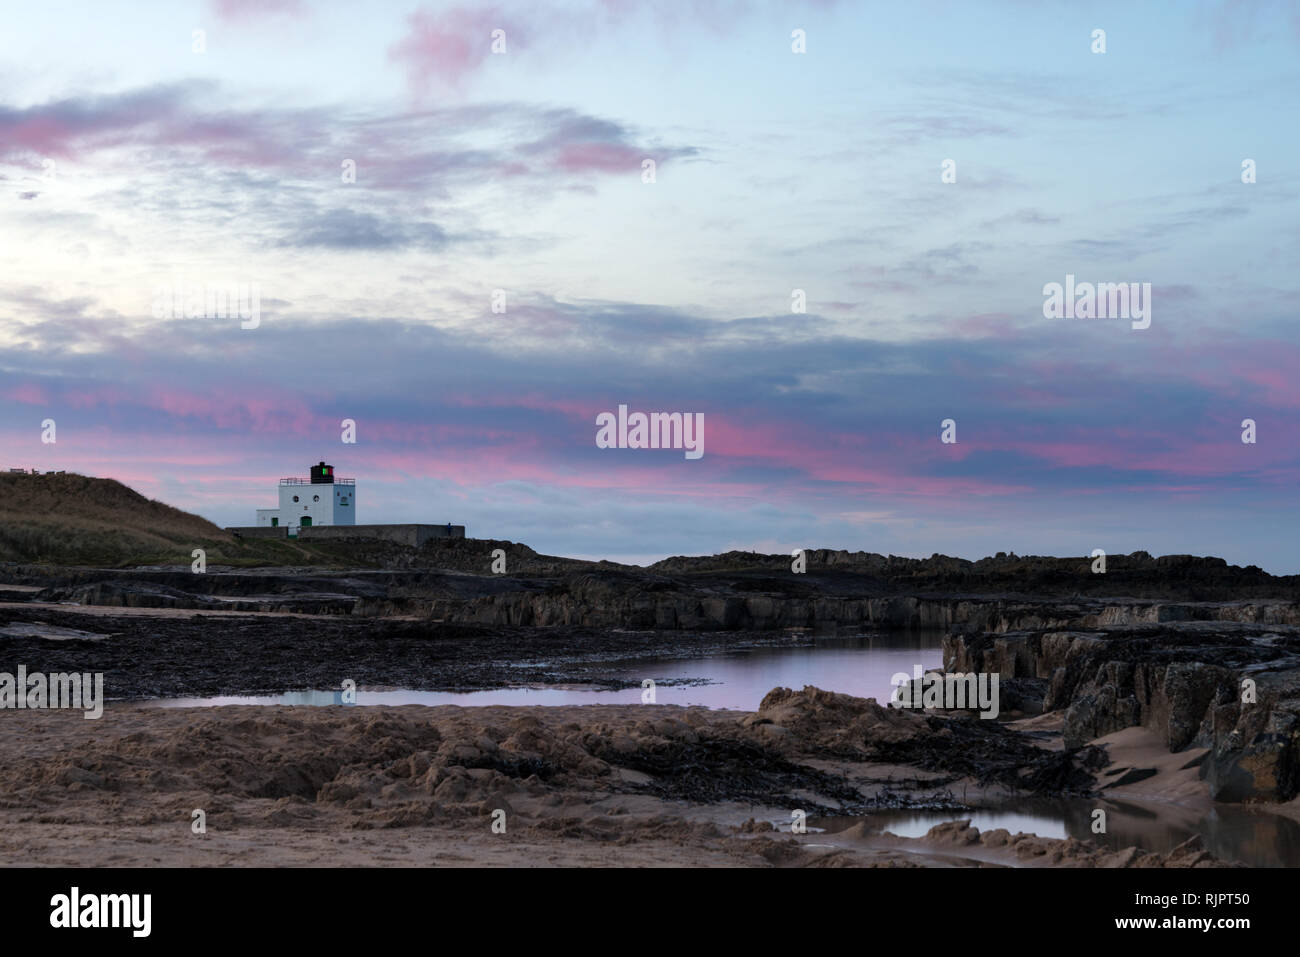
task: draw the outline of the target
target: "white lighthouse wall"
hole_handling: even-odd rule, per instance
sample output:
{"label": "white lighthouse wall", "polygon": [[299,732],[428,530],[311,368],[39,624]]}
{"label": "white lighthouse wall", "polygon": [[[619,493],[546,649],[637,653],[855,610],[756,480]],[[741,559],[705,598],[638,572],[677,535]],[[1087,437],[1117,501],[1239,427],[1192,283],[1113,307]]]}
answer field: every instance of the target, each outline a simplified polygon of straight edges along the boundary
{"label": "white lighthouse wall", "polygon": [[[286,485],[279,486],[280,507],[279,512],[280,524],[289,527],[301,526],[303,517],[310,517],[312,526],[337,524],[335,511],[338,498],[337,490],[344,487],[329,483],[320,484]],[[350,510],[353,497],[348,495]],[[347,523],[354,524],[354,519],[350,518]]]}
{"label": "white lighthouse wall", "polygon": [[356,505],[356,485],[335,485],[333,518],[331,525],[355,525]]}

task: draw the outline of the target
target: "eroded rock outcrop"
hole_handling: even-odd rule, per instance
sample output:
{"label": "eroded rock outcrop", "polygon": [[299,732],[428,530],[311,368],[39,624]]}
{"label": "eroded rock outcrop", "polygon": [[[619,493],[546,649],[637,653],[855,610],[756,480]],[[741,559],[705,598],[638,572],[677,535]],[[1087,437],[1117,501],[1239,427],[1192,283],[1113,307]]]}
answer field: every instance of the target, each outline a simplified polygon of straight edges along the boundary
{"label": "eroded rock outcrop", "polygon": [[807,686],[799,691],[780,687],[766,694],[757,713],[746,721],[768,737],[776,747],[791,746],[835,756],[908,765],[946,775],[951,782],[963,777],[1022,791],[1061,793],[1087,793],[1094,785],[1093,773],[1104,764],[1104,755],[1099,749],[1084,747],[1068,753],[1039,748],[1027,738],[997,722],[939,715],[879,705],[874,699],[864,699]]}
{"label": "eroded rock outcrop", "polygon": [[1211,750],[1201,768],[1216,801],[1286,801],[1300,793],[1300,628],[1239,623],[1234,625],[1187,621],[1155,627],[1124,628],[1106,631],[1029,631],[1006,634],[950,635],[944,642],[945,670],[996,672],[1006,678],[1038,678],[1049,682],[1043,708],[1064,711],[1064,738],[1067,748],[1078,748],[1097,738],[1138,724],[1159,732],[1171,753],[1197,747]]}
{"label": "eroded rock outcrop", "polygon": [[431,605],[433,617],[484,624],[648,628],[672,630],[756,630],[870,628],[944,629],[971,632],[1112,627],[1134,624],[1200,620],[1300,624],[1300,602],[1169,602],[1137,599],[1073,600],[990,597],[899,596],[855,597],[811,593],[790,595],[799,585],[786,582],[745,582],[745,591],[736,586],[705,591],[674,580],[646,580],[638,576],[589,574],[562,580],[547,587],[509,591],[473,598],[436,601]]}

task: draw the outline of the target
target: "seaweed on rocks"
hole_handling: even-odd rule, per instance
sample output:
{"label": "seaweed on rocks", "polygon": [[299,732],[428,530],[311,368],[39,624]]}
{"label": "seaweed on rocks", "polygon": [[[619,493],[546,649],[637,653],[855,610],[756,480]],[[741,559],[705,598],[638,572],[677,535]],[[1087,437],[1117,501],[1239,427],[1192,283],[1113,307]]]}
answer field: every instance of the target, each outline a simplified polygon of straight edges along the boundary
{"label": "seaweed on rocks", "polygon": [[[654,780],[631,787],[663,798],[701,803],[744,801],[771,806],[796,807],[819,813],[842,813],[867,806],[860,791],[843,777],[794,763],[770,748],[742,740],[704,738],[696,742],[673,741],[666,747],[650,750],[622,751],[609,747],[593,751],[594,756],[608,763],[650,775]],[[794,796],[794,792],[812,793],[840,802],[837,808]]]}
{"label": "seaweed on rocks", "polygon": [[1020,735],[999,725],[978,719],[927,717],[926,721],[936,733],[903,740],[874,742],[869,752],[873,758],[952,775],[952,779],[968,776],[983,785],[992,783],[1032,793],[1088,795],[1096,789],[1094,773],[1106,765],[1108,759],[1103,748],[1090,745],[1072,752],[1046,750],[1031,744]]}

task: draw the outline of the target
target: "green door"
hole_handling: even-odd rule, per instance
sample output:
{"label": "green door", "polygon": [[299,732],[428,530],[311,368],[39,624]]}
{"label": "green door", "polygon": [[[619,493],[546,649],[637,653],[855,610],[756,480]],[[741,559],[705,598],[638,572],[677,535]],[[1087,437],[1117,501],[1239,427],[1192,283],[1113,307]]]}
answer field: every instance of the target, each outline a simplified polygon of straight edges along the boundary
{"label": "green door", "polygon": [[312,520],[310,516],[303,516],[300,520],[301,527],[310,527],[312,524]]}

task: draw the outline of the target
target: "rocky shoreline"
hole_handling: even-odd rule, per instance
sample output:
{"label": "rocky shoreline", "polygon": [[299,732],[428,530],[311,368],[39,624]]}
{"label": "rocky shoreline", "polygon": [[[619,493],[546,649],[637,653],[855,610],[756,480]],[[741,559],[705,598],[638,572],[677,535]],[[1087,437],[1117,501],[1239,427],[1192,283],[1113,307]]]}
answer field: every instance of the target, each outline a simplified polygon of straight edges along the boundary
{"label": "rocky shoreline", "polygon": [[[787,558],[736,553],[704,559],[672,559],[644,569],[539,556],[521,545],[464,540],[412,549],[358,544],[363,566],[187,569],[161,566],[114,569],[8,563],[0,567],[0,626],[5,658],[45,671],[104,671],[112,699],[257,694],[338,687],[344,677],[364,686],[461,691],[520,686],[628,687],[615,664],[812,643],[813,636],[897,629],[940,629],[944,671],[999,676],[1001,719],[987,722],[964,712],[900,710],[812,688],[773,690],[753,714],[707,720],[708,735],[680,717],[651,735],[632,706],[621,719],[655,738],[651,747],[633,735],[591,738],[598,706],[582,707],[566,733],[584,734],[580,766],[554,765],[528,748],[500,760],[503,740],[444,764],[433,788],[486,771],[543,785],[581,771],[583,793],[612,788],[666,804],[780,806],[800,795],[811,814],[854,816],[885,805],[933,802],[950,786],[990,793],[1089,796],[1133,790],[1162,799],[1290,810],[1300,799],[1300,589],[1297,581],[1190,556],[1112,556],[1107,575],[1090,575],[1087,560],[996,557],[976,562],[900,559],[862,553],[808,552],[806,572],[794,573]],[[335,774],[277,798],[319,803],[345,790]],[[1118,763],[1108,748],[1132,732],[1151,744],[1142,757]],[[863,789],[848,768],[892,767],[892,787]],[[485,559],[496,544],[508,550],[513,574],[493,575]],[[240,708],[192,718],[217,730]],[[545,725],[554,709],[526,710]]]}

